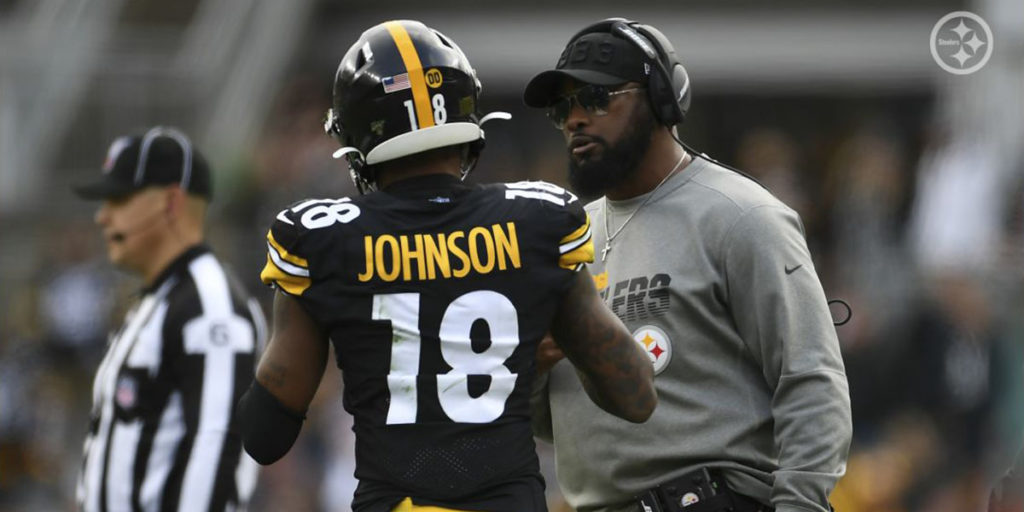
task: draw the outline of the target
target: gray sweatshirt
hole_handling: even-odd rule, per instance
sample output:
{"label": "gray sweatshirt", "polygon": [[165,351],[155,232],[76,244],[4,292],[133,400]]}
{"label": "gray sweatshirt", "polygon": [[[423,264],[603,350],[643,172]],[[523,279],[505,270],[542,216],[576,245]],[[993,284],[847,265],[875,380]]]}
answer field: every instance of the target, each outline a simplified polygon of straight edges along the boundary
{"label": "gray sweatshirt", "polygon": [[635,425],[603,412],[588,399],[570,363],[562,361],[538,381],[534,399],[535,433],[555,444],[558,481],[569,503],[580,512],[637,510],[630,499],[641,491],[705,465],[722,469],[732,489],[773,505],[779,511],[827,512],[827,497],[844,471],[852,430],[847,382],[832,318],[808,250],[798,215],[753,181],[698,156],[688,166],[664,183],[615,238],[605,263],[600,260],[609,232],[614,233],[647,196],[621,201],[597,200],[586,207],[592,218],[596,262],[589,267],[607,303],[647,350],[655,366],[659,405],[647,423]]}

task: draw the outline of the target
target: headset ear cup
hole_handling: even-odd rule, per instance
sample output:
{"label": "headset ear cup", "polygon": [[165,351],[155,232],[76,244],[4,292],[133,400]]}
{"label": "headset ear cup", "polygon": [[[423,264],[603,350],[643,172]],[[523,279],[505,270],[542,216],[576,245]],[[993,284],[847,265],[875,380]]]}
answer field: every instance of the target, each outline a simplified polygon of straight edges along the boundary
{"label": "headset ear cup", "polygon": [[656,28],[648,25],[636,24],[636,30],[653,43],[659,53],[659,59],[666,78],[670,83],[666,84],[664,93],[661,97],[661,103],[665,108],[665,117],[661,118],[664,125],[673,126],[682,123],[689,108],[691,95],[688,75],[678,58],[673,46],[666,36]]}
{"label": "headset ear cup", "polygon": [[677,63],[673,66],[672,73],[672,91],[674,98],[672,102],[675,108],[673,108],[676,120],[673,124],[678,124],[683,122],[690,106],[691,98],[691,84],[687,72],[681,64]]}
{"label": "headset ear cup", "polygon": [[648,97],[653,110],[658,121],[662,124],[669,124],[673,113],[668,107],[671,107],[666,102],[666,95],[670,93],[663,77],[660,72],[654,72],[650,74],[648,81]]}

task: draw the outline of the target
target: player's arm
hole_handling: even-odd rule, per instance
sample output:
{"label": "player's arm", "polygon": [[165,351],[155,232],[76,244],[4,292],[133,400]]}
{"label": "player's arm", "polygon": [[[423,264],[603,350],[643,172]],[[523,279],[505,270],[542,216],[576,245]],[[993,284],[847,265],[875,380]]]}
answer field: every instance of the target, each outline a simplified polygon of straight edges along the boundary
{"label": "player's arm", "polygon": [[239,403],[242,436],[245,449],[257,462],[266,465],[274,462],[287,453],[298,436],[305,413],[317,390],[325,368],[328,354],[328,340],[317,324],[292,296],[280,292],[275,295],[273,314],[273,330],[270,341],[259,363],[254,382]]}
{"label": "player's arm", "polygon": [[635,423],[645,422],[650,416],[658,402],[653,384],[653,367],[649,359],[622,323],[605,305],[598,294],[589,271],[584,268],[575,274],[555,316],[551,331],[554,338],[576,368],[584,388],[593,401],[605,411]]}

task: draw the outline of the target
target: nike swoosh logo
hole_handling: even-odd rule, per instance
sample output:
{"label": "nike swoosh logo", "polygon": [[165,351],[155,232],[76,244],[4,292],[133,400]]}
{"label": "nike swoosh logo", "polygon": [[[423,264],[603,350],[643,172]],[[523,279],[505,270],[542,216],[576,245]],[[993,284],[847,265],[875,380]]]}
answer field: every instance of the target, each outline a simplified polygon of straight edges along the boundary
{"label": "nike swoosh logo", "polygon": [[791,274],[802,267],[804,265],[800,264],[790,269],[787,265],[784,270],[787,275]]}

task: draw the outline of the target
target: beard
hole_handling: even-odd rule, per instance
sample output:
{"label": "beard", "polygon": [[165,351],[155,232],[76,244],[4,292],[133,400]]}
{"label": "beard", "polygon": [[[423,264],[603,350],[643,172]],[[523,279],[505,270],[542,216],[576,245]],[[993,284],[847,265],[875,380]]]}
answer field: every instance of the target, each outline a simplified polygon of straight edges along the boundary
{"label": "beard", "polygon": [[569,152],[569,184],[578,195],[588,199],[602,195],[608,190],[620,184],[635,173],[639,163],[649,148],[654,130],[656,126],[652,113],[645,102],[638,102],[626,123],[629,128],[618,142],[612,145],[602,138],[591,135],[593,141],[601,147],[600,156],[595,159],[576,160]]}

